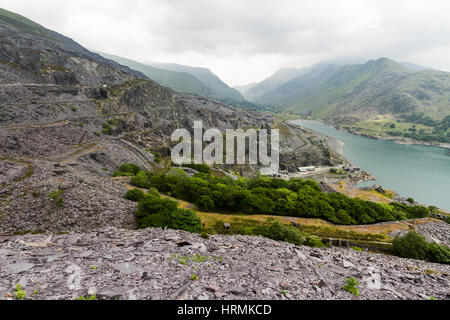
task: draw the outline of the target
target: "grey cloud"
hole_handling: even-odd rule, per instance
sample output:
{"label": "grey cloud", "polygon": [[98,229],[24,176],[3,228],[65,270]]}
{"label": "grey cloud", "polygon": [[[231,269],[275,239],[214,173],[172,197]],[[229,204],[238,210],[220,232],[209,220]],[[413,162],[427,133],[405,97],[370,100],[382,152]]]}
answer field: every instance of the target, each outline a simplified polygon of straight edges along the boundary
{"label": "grey cloud", "polygon": [[96,1],[88,0],[54,1],[0,0],[0,6],[25,15],[45,25],[70,36],[88,47],[144,61],[167,61],[208,67],[232,84],[258,81],[274,72],[277,68],[290,66],[297,67],[320,60],[343,56],[363,56],[369,58],[385,56],[398,60],[417,59],[413,62],[450,71],[450,61],[441,57],[450,56],[450,20],[447,16],[450,6],[447,0],[412,0],[408,1],[366,0],[322,0],[298,1],[276,0],[271,1],[193,0],[104,0]]}

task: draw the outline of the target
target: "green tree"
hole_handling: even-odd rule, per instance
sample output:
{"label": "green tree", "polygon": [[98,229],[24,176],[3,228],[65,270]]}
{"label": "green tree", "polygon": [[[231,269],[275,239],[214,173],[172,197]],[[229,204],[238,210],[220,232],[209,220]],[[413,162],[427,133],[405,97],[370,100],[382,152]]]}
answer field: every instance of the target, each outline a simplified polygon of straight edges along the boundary
{"label": "green tree", "polygon": [[144,171],[140,171],[139,173],[131,178],[131,184],[134,186],[141,188],[148,188],[149,186],[149,179],[147,175],[146,175]]}
{"label": "green tree", "polygon": [[128,191],[127,191],[126,195],[126,199],[130,200],[131,201],[137,202],[143,199],[144,195],[144,193],[139,189],[133,189]]}
{"label": "green tree", "polygon": [[411,231],[403,237],[396,237],[393,242],[393,245],[395,254],[401,257],[422,260],[426,260],[429,245],[423,236],[419,235],[417,232]]}
{"label": "green tree", "polygon": [[209,211],[215,209],[215,205],[213,200],[208,196],[201,196],[199,199],[198,204],[201,210]]}

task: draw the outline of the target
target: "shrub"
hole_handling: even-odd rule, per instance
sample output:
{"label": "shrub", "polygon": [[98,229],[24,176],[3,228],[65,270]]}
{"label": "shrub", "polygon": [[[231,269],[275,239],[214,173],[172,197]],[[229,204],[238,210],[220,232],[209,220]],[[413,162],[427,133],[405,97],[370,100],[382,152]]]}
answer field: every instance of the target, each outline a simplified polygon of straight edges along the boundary
{"label": "shrub", "polygon": [[241,179],[234,181],[229,177],[220,178],[204,173],[197,173],[192,179],[178,168],[173,168],[169,174],[138,174],[132,180],[133,185],[143,188],[155,187],[161,192],[195,204],[203,210],[214,212],[258,214],[274,215],[323,219],[336,224],[352,225],[359,224],[366,224],[415,218],[423,218],[429,216],[429,209],[417,205],[413,207],[398,203],[382,204],[353,198],[337,193],[327,194],[321,191],[316,182],[302,179],[292,179],[288,181],[263,177],[252,179]]}
{"label": "shrub", "polygon": [[155,163],[160,164],[162,161],[162,157],[161,153],[157,152],[153,152],[153,154],[155,157]]}
{"label": "shrub", "polygon": [[199,198],[198,204],[201,210],[210,211],[208,210],[213,210],[215,207],[214,201],[208,196],[203,196]]}
{"label": "shrub", "polygon": [[112,125],[110,125],[106,123],[103,125],[102,132],[102,133],[108,135],[112,135],[112,130],[113,130],[111,126]]}
{"label": "shrub", "polygon": [[282,223],[274,222],[269,228],[265,227],[256,227],[254,231],[256,235],[260,235],[277,241],[283,241],[291,243],[297,245],[303,245],[305,239],[303,235],[297,228],[293,227],[288,227],[281,224]]}
{"label": "shrub", "polygon": [[173,176],[179,178],[187,178],[188,176],[188,175],[184,170],[177,168],[172,168],[168,173],[167,175],[169,176]]}
{"label": "shrub", "polygon": [[320,238],[316,236],[308,236],[306,239],[305,245],[310,247],[319,248],[323,247],[325,246]]}
{"label": "shrub", "polygon": [[126,194],[126,199],[130,200],[131,201],[137,202],[143,199],[144,195],[144,193],[139,189],[131,189],[133,190],[129,190]]}
{"label": "shrub", "polygon": [[196,233],[201,232],[203,228],[201,220],[197,217],[195,211],[184,209],[178,209],[176,203],[168,199],[162,199],[152,195],[145,195],[143,199],[139,202],[136,217],[139,228],[168,228],[178,230],[182,230]]}
{"label": "shrub", "polygon": [[359,282],[354,278],[347,278],[347,283],[342,289],[356,296],[359,296],[359,290],[356,286],[360,285],[359,284]]}
{"label": "shrub", "polygon": [[48,198],[53,200],[55,203],[57,207],[62,207],[64,202],[63,198],[64,192],[63,190],[58,190],[56,191],[52,191],[48,196]]}
{"label": "shrub", "polygon": [[90,296],[86,296],[88,297],[82,296],[81,296],[77,298],[76,299],[76,300],[81,301],[93,301],[98,300],[97,295],[94,295]]}
{"label": "shrub", "polygon": [[157,189],[153,187],[151,188],[147,191],[147,195],[152,195],[156,197],[160,197],[160,195]]}
{"label": "shrub", "polygon": [[27,295],[25,290],[23,290],[22,286],[19,284],[17,284],[15,288],[15,290],[14,295],[17,300],[21,300],[25,299]]}
{"label": "shrub", "polygon": [[195,274],[194,274],[189,278],[191,279],[189,280],[196,281],[200,278]]}
{"label": "shrub", "polygon": [[425,260],[427,253],[428,248],[428,244],[424,237],[413,231],[412,231],[402,237],[396,237],[393,242],[393,246],[395,254],[401,257],[414,259],[421,260]]}
{"label": "shrub", "polygon": [[396,237],[393,242],[395,254],[401,257],[427,261],[445,264],[450,264],[450,250],[447,246],[439,245],[435,243],[428,243],[424,237],[413,231],[411,231],[403,237]]}
{"label": "shrub", "polygon": [[147,175],[142,171],[141,170],[138,174],[132,177],[130,182],[133,186],[141,188],[148,188],[148,184],[149,180]]}
{"label": "shrub", "polygon": [[135,164],[129,163],[125,164],[122,164],[120,167],[120,171],[123,172],[127,172],[131,173],[135,175],[139,173],[141,170],[139,166]]}
{"label": "shrub", "polygon": [[118,171],[114,172],[113,177],[119,177],[123,176],[125,177],[137,175],[140,171],[140,167],[134,164],[122,164],[120,167],[120,169]]}
{"label": "shrub", "polygon": [[204,232],[202,232],[201,235],[202,238],[205,239],[209,239],[209,237],[208,233]]}
{"label": "shrub", "polygon": [[450,264],[450,248],[434,243],[435,244],[430,244],[427,254],[427,259],[428,261],[433,262],[445,264]]}

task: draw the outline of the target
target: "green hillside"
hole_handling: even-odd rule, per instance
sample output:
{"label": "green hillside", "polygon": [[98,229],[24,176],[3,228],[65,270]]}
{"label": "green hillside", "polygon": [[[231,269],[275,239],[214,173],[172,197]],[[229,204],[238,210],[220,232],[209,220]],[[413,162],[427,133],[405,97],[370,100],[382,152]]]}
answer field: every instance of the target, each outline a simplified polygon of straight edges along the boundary
{"label": "green hillside", "polygon": [[213,90],[208,87],[195,77],[187,73],[181,72],[174,72],[161,69],[139,63],[135,61],[109,54],[100,53],[105,57],[123,65],[127,66],[133,69],[144,73],[146,76],[162,85],[170,88],[175,91],[185,93],[189,93],[207,97],[214,95]]}
{"label": "green hillside", "polygon": [[161,69],[176,72],[182,72],[187,73],[195,77],[214,91],[214,95],[210,96],[222,101],[227,101],[244,102],[245,99],[237,90],[230,87],[208,69],[204,68],[200,68],[181,65],[177,64],[167,63],[152,63],[151,66]]}
{"label": "green hillside", "polygon": [[[430,70],[415,71],[405,67],[390,59],[383,58],[359,65],[340,66],[323,64],[315,66],[307,73],[288,82],[281,86],[258,97],[255,101],[262,104],[275,106],[277,111],[290,114],[296,114],[316,119],[324,119],[352,130],[375,135],[395,135],[428,141],[450,142],[447,122],[450,115],[450,73]],[[373,120],[384,123],[380,129],[365,131],[368,127],[379,128],[373,125]],[[406,123],[406,126],[398,123]]]}
{"label": "green hillside", "polygon": [[279,70],[270,77],[261,82],[257,84],[252,86],[246,90],[242,92],[245,98],[250,101],[257,101],[257,98],[265,93],[275,89],[287,82],[300,76],[308,71],[308,68],[301,69],[301,70],[293,68],[285,68]]}
{"label": "green hillside", "polygon": [[105,57],[115,61],[116,62],[141,72],[151,79],[164,86],[168,87],[177,92],[195,94],[201,96],[210,98],[227,103],[233,106],[244,108],[255,108],[253,104],[246,101],[244,97],[235,89],[231,88],[222,81],[208,69],[191,67],[175,64],[158,64],[154,63],[150,65],[144,64],[128,59],[105,53],[100,53]]}
{"label": "green hillside", "polygon": [[40,25],[18,14],[0,8],[0,21],[4,24],[15,27],[17,29],[22,32],[45,37],[51,37],[52,32],[44,28]]}

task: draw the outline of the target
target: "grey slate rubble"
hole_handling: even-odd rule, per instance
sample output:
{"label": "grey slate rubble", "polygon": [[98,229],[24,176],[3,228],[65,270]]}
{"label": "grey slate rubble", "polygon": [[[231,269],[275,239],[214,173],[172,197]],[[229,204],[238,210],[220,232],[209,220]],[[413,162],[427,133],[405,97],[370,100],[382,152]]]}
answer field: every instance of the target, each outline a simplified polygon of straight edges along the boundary
{"label": "grey slate rubble", "polygon": [[[96,294],[98,299],[186,299],[203,300],[266,299],[270,300],[303,299],[315,300],[322,299],[440,299],[450,299],[450,266],[340,248],[320,249],[296,246],[259,237],[233,236],[212,236],[207,240],[197,235],[180,231],[153,229],[135,231],[110,228],[86,233],[73,233],[62,235],[32,235],[4,237],[0,240],[0,299],[13,299],[14,289],[17,284],[22,284],[28,299],[72,299]],[[355,277],[360,283],[360,296],[356,297],[341,289],[348,277]],[[180,241],[192,244],[180,247],[176,244]],[[195,274],[199,277],[197,281],[189,279]]]}

